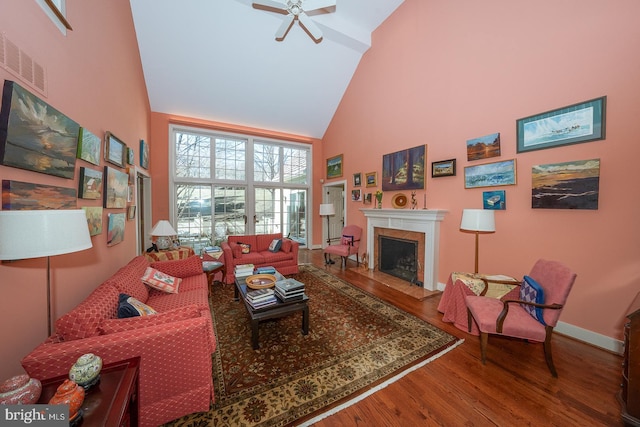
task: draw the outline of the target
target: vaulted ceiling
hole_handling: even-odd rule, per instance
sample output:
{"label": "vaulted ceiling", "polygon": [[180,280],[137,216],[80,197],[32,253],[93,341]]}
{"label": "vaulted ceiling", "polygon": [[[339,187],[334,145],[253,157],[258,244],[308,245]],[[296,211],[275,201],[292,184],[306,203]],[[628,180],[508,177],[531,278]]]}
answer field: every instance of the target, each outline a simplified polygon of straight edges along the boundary
{"label": "vaulted ceiling", "polygon": [[283,41],[275,41],[275,34],[286,15],[252,6],[251,0],[130,0],[148,94],[152,111],[279,131],[317,138],[323,136],[364,53],[371,45],[371,34],[404,0],[338,0],[335,7],[308,13],[323,33],[323,38],[318,44],[295,22]]}

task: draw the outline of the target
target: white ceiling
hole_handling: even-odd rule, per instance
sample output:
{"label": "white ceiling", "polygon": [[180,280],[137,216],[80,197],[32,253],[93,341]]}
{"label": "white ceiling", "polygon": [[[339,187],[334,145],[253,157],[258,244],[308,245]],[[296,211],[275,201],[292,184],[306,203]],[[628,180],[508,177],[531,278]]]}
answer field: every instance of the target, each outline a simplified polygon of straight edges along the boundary
{"label": "white ceiling", "polygon": [[324,38],[317,44],[296,22],[282,42],[276,41],[274,35],[285,15],[252,7],[252,0],[130,0],[151,110],[153,111],[321,138],[324,134],[357,67],[362,55],[370,46],[372,32],[405,0],[338,0],[333,13],[308,14],[323,32]]}

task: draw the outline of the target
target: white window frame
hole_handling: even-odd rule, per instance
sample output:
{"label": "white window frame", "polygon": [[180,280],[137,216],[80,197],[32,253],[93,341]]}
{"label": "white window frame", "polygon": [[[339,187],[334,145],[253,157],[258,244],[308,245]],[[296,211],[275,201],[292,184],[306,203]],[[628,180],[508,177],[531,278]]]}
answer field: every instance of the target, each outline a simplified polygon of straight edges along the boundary
{"label": "white window frame", "polygon": [[67,35],[67,30],[72,30],[72,28],[66,17],[67,16],[66,9],[66,0],[35,0],[60,31],[63,35]]}

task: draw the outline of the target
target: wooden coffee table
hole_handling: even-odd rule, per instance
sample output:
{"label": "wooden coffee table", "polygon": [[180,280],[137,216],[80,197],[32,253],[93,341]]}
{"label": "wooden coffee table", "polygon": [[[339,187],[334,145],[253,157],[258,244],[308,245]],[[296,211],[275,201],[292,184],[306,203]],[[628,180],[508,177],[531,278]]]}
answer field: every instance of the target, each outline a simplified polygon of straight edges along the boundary
{"label": "wooden coffee table", "polygon": [[[284,302],[277,298],[277,303],[263,308],[255,309],[250,305],[246,299],[247,287],[245,278],[235,279],[235,285],[234,298],[237,302],[241,294],[242,300],[251,318],[252,342],[252,348],[255,350],[259,348],[259,322],[265,320],[279,318],[289,315],[298,311],[302,311],[302,334],[307,336],[309,329],[309,318],[308,297],[305,293],[302,299],[292,301]],[[283,276],[276,272],[276,276],[283,277]]]}

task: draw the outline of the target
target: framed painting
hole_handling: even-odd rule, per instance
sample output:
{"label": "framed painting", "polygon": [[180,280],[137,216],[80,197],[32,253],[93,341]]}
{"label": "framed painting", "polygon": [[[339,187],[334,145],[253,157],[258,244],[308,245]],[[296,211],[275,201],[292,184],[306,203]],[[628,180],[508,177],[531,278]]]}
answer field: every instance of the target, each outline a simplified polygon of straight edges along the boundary
{"label": "framed painting", "polygon": [[431,176],[435,178],[437,177],[454,176],[456,175],[456,159],[450,159],[448,160],[439,161],[435,162],[432,162],[432,167]]}
{"label": "framed painting", "polygon": [[465,167],[465,189],[495,186],[516,185],[516,160],[508,160],[474,166]]}
{"label": "framed painting", "polygon": [[37,172],[69,179],[74,179],[79,130],[79,124],[69,118],[39,98],[12,81],[5,80],[0,111],[0,163],[3,165]]}
{"label": "framed painting", "polygon": [[520,119],[516,120],[517,142],[517,153],[524,152],[605,139],[606,103],[606,96]]}
{"label": "framed painting", "polygon": [[353,176],[353,186],[356,187],[360,187],[361,185],[362,174],[360,173],[355,173]]}
{"label": "framed painting", "polygon": [[86,129],[81,127],[79,130],[77,154],[77,158],[84,160],[95,165],[100,165],[101,139],[97,136]]}
{"label": "framed painting", "polygon": [[134,220],[135,218],[136,209],[136,205],[131,205],[127,207],[127,220]]}
{"label": "framed painting", "polygon": [[128,174],[122,172],[108,166],[105,166],[104,175],[105,175],[104,182],[104,208],[125,208],[128,200]]}
{"label": "framed painting", "polygon": [[119,139],[114,135],[111,132],[107,131],[105,137],[105,160],[110,163],[114,164],[122,168],[125,168],[126,145]]}
{"label": "framed painting", "polygon": [[134,150],[131,148],[127,147],[126,149],[127,155],[127,164],[132,165],[133,165],[135,161],[134,158],[135,158],[134,154]]}
{"label": "framed painting", "polygon": [[425,175],[426,145],[419,146],[384,155],[382,165],[382,190],[387,191],[417,189],[425,189]]}
{"label": "framed painting", "polygon": [[499,157],[501,155],[500,142],[500,132],[477,138],[471,139],[467,141],[467,160],[469,161],[478,160],[495,157]]}
{"label": "framed painting", "polygon": [[353,189],[352,192],[352,198],[351,196],[352,201],[358,202],[362,201],[362,190],[360,189]]}
{"label": "framed painting", "polygon": [[99,199],[102,197],[103,179],[103,173],[89,168],[81,167],[80,170],[80,175],[78,193],[78,198],[89,199]]}
{"label": "framed painting", "polygon": [[85,212],[87,218],[87,222],[89,229],[90,236],[101,234],[103,227],[102,223],[103,209],[102,207],[81,207]]}
{"label": "framed painting", "polygon": [[2,180],[2,210],[36,210],[59,209],[76,209],[77,204],[76,189],[70,188],[38,184],[7,180]]}
{"label": "framed painting", "polygon": [[377,172],[370,172],[365,174],[366,187],[376,187],[377,185]]}
{"label": "framed painting", "polygon": [[598,210],[599,191],[600,159],[583,160],[532,166],[532,208],[553,209],[575,209]]}
{"label": "framed painting", "polygon": [[495,191],[483,191],[483,209],[496,210],[506,210],[506,192],[503,190],[497,190]]}
{"label": "framed painting", "polygon": [[140,140],[140,164],[144,169],[148,169],[149,165],[149,149],[148,145],[144,140]]}
{"label": "framed painting", "polygon": [[343,155],[341,154],[327,159],[326,167],[326,171],[327,179],[330,179],[340,177],[343,175]]}
{"label": "framed painting", "polygon": [[363,203],[366,204],[371,204],[372,202],[372,193],[366,193],[363,198]]}
{"label": "framed painting", "polygon": [[120,243],[124,240],[125,228],[125,213],[108,213],[108,218],[107,246],[112,246],[116,245]]}

